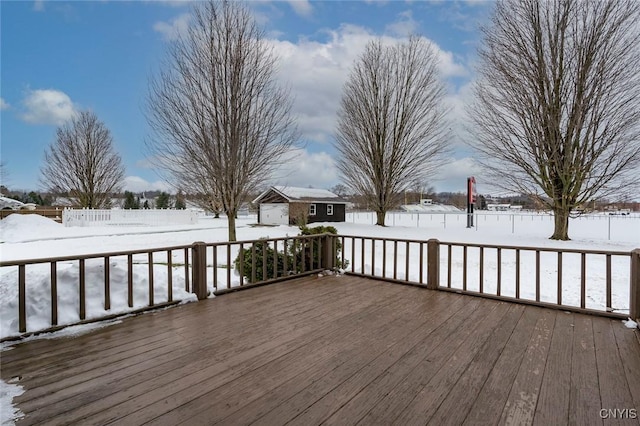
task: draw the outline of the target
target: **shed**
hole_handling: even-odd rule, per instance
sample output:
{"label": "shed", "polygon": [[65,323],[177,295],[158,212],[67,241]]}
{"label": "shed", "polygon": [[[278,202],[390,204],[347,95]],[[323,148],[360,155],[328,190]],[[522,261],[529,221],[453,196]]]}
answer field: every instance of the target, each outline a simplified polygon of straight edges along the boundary
{"label": "shed", "polygon": [[319,222],[345,222],[347,201],[327,190],[284,186],[272,186],[256,198],[252,203],[259,204],[258,215],[258,223],[271,225],[286,224],[296,225],[295,224]]}

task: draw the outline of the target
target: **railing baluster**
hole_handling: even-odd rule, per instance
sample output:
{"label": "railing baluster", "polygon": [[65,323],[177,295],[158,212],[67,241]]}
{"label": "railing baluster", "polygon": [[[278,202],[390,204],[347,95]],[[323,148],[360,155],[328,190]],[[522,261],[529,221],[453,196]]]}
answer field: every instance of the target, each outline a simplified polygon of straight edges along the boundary
{"label": "railing baluster", "polygon": [[562,268],[563,264],[562,257],[562,252],[559,251],[557,255],[557,302],[560,306],[562,303]]}
{"label": "railing baluster", "polygon": [[447,287],[451,289],[452,277],[452,246],[453,245],[449,244],[447,245],[448,249],[447,270]]}
{"label": "railing baluster", "polygon": [[516,249],[516,272],[515,270],[516,278],[516,299],[520,299],[520,249]]}
{"label": "railing baluster", "polygon": [[[252,263],[251,272],[251,283],[255,283],[256,281],[256,271],[257,267],[256,262],[256,246],[255,242],[253,243],[252,244],[252,254],[251,265]],[[227,273],[229,272],[228,270]]]}
{"label": "railing baluster", "polygon": [[292,260],[293,264],[292,266],[293,274],[297,274],[297,254],[298,242],[299,240],[294,238],[292,241]]}
{"label": "railing baluster", "polygon": [[[345,266],[345,238],[343,235],[341,238],[341,266],[340,264],[341,269],[346,269]],[[285,256],[285,260],[286,262],[286,258]]]}
{"label": "railing baluster", "polygon": [[[310,262],[311,266],[309,270],[320,269],[320,241],[320,240],[311,236],[310,241],[311,250],[310,248]],[[316,260],[316,253],[318,253],[318,257]]]}
{"label": "railing baluster", "polygon": [[301,271],[302,273],[306,272],[306,248],[307,250],[306,243],[306,238],[300,239],[301,243]]}
{"label": "railing baluster", "polygon": [[484,275],[484,247],[480,247],[479,256],[479,292],[483,294],[484,287],[483,289]]}
{"label": "railing baluster", "polygon": [[[218,271],[217,273],[218,266],[217,253],[218,249],[218,245],[213,245],[212,250],[213,248],[213,260],[212,258],[213,264],[213,285],[214,291],[217,291],[218,283]],[[243,262],[242,263],[244,267],[244,257],[242,257]]]}
{"label": "railing baluster", "polygon": [[365,272],[365,239],[363,236],[361,239],[361,273],[364,274]]}
{"label": "railing baluster", "polygon": [[371,244],[371,275],[374,276],[375,276],[375,246],[376,240],[373,238],[372,237]]}
{"label": "railing baluster", "polygon": [[463,247],[463,290],[466,291],[467,289],[467,247],[465,244]]}
{"label": "railing baluster", "polygon": [[[228,243],[226,245],[227,249],[226,256],[226,260],[227,280],[227,288],[230,289],[231,287],[231,245],[232,244]],[[205,272],[206,270],[206,263],[204,266]],[[206,262],[206,255],[205,257],[205,264]]]}
{"label": "railing baluster", "polygon": [[26,284],[25,273],[26,265],[18,265],[18,284],[19,312],[19,332],[26,332]]}
{"label": "railing baluster", "polygon": [[[244,281],[244,247],[243,243],[239,243],[239,256],[238,258],[240,259],[239,266],[239,285],[243,287]],[[216,268],[214,263],[214,288],[215,286],[215,270]],[[216,249],[215,245],[214,248],[214,254],[216,250]],[[215,259],[215,254],[214,257]]]}
{"label": "railing baluster", "polygon": [[277,240],[274,240],[274,245],[273,264],[273,277],[275,280],[278,276],[278,255],[277,244]]}
{"label": "railing baluster", "polygon": [[424,264],[423,260],[424,252],[424,243],[420,241],[419,246],[419,259],[420,257],[419,264],[419,280],[420,284],[423,284],[423,270]]}
{"label": "railing baluster", "polygon": [[57,262],[50,262],[51,275],[50,273],[51,281],[51,325],[54,326],[58,325],[57,314],[58,314],[57,309]]}
{"label": "railing baluster", "polygon": [[287,252],[288,245],[287,243],[287,239],[284,239],[283,242],[283,276],[287,276],[288,275]]}
{"label": "railing baluster", "polygon": [[133,255],[128,253],[127,258],[127,272],[128,276],[127,283],[128,295],[127,293],[128,306],[133,308]]}
{"label": "railing baluster", "polygon": [[612,301],[611,272],[611,255],[607,253],[606,258],[606,311],[613,311]]}
{"label": "railing baluster", "polygon": [[406,244],[405,255],[405,264],[406,262],[405,269],[405,281],[409,281],[410,263],[410,244],[407,240]]}
{"label": "railing baluster", "polygon": [[355,237],[350,237],[351,241],[351,272],[355,272]]}
{"label": "railing baluster", "polygon": [[382,241],[382,247],[383,251],[382,252],[383,256],[382,265],[382,277],[385,278],[386,278],[386,251],[387,241],[388,240],[384,239]]}
{"label": "railing baluster", "polygon": [[79,259],[79,316],[80,320],[84,320],[86,317],[85,296],[85,259]]}
{"label": "railing baluster", "polygon": [[585,308],[586,304],[586,255],[585,253],[581,253],[581,299],[580,304],[581,302],[581,308]]}
{"label": "railing baluster", "polygon": [[536,302],[540,302],[540,251],[536,249],[536,273],[535,292]]}
{"label": "railing baluster", "polygon": [[148,252],[148,273],[149,295],[149,306],[153,306],[154,304],[154,290],[153,257],[153,252]]}
{"label": "railing baluster", "polygon": [[397,244],[397,240],[394,240],[394,249],[393,258],[394,266],[393,275],[393,279],[396,280],[397,278],[397,271],[398,255]]}
{"label": "railing baluster", "polygon": [[167,296],[168,302],[172,302],[173,300],[173,292],[172,288],[173,284],[172,275],[173,271],[172,270],[172,251],[168,249],[167,254],[167,272],[168,276],[167,289]]}
{"label": "railing baluster", "polygon": [[323,266],[322,259],[322,241],[320,237],[316,237],[316,241],[318,257],[316,268],[318,269],[322,269],[322,264]]}
{"label": "railing baluster", "polygon": [[184,256],[185,276],[185,292],[189,292],[190,288],[189,281],[189,248],[184,248]]}
{"label": "railing baluster", "polygon": [[501,248],[497,248],[497,282],[496,293],[499,297],[501,294],[501,272],[502,268],[501,253]]}
{"label": "railing baluster", "polygon": [[110,260],[108,256],[104,256],[104,310],[110,310]]}

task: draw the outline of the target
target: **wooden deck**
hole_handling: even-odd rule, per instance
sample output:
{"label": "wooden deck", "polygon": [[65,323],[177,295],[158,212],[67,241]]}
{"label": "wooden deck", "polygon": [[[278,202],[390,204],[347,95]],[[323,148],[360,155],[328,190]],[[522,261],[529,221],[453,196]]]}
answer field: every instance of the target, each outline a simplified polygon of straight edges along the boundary
{"label": "wooden deck", "polygon": [[497,424],[582,425],[615,423],[612,419],[601,420],[600,409],[618,409],[624,424],[639,424],[640,410],[640,342],[637,333],[614,320],[345,276],[299,279],[221,296],[214,299],[131,318],[80,337],[26,342],[2,353],[1,377],[5,381],[18,377],[26,392],[13,400],[26,416],[17,424],[40,424],[197,425],[222,424],[305,425],[322,424]]}

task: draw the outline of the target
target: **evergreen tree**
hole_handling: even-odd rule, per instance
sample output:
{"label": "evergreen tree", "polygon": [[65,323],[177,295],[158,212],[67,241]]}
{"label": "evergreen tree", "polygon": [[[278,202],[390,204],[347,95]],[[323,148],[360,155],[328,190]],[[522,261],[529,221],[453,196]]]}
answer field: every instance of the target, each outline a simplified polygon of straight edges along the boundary
{"label": "evergreen tree", "polygon": [[128,191],[125,191],[125,202],[123,208],[126,209],[139,209],[140,205],[139,198],[135,197],[133,193]]}
{"label": "evergreen tree", "polygon": [[157,209],[167,209],[171,208],[171,204],[169,194],[165,192],[161,192],[158,196],[155,204]]}

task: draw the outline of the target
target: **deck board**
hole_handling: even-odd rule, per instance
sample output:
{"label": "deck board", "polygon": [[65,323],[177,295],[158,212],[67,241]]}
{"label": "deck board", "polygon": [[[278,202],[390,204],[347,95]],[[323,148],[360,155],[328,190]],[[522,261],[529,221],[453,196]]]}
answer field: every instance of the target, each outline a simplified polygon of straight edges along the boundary
{"label": "deck board", "polygon": [[[228,294],[213,299],[125,319],[119,323],[76,337],[24,342],[1,354],[1,378],[6,381],[18,377],[26,392],[13,400],[26,416],[17,424],[267,424],[475,424],[604,424],[598,413],[601,408],[640,410],[640,343],[635,331],[624,328],[620,321],[376,281],[354,276],[335,277],[309,277]],[[626,418],[620,424],[638,424],[638,420]]]}

